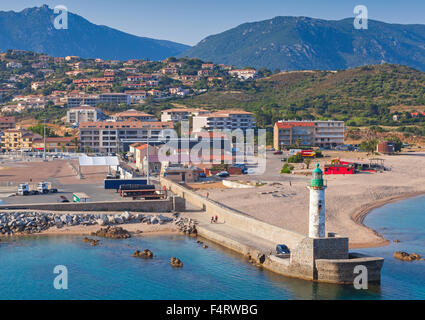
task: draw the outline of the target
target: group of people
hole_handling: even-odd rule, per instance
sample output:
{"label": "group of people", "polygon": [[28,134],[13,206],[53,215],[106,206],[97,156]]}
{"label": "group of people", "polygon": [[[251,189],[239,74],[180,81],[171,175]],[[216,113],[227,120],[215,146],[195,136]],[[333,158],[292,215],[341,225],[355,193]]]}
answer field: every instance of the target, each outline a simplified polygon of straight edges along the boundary
{"label": "group of people", "polygon": [[212,216],[211,219],[211,223],[217,223],[218,221],[218,216],[214,216],[216,217]]}

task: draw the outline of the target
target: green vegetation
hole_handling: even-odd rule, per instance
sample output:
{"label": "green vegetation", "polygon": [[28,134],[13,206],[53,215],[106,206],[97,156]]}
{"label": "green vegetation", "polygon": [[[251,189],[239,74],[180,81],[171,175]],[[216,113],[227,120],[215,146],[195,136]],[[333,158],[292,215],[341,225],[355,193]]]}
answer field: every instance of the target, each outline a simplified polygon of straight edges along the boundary
{"label": "green vegetation", "polygon": [[360,144],[359,149],[360,147],[360,151],[367,152],[368,154],[371,153],[373,154],[376,150],[378,142],[378,140],[376,139],[372,139],[370,140],[364,141]]}
{"label": "green vegetation", "polygon": [[[32,131],[33,132],[42,135],[40,136],[44,136],[44,124],[39,123],[39,124],[36,125],[28,128],[28,130]],[[54,132],[54,131],[50,129],[50,128],[46,126],[46,130],[45,128],[46,133],[46,137],[58,137]]]}
{"label": "green vegetation", "polygon": [[289,163],[285,163],[282,168],[280,172],[282,174],[290,174],[291,172],[294,168],[293,166],[288,164]]}
{"label": "green vegetation", "polygon": [[[219,109],[232,108],[241,108],[255,113],[259,127],[268,128],[271,133],[273,124],[278,120],[285,119],[308,120],[314,119],[323,120],[332,119],[346,121],[347,125],[352,127],[367,126],[374,126],[379,130],[385,130],[380,126],[393,126],[398,127],[405,132],[425,136],[425,116],[412,117],[410,112],[399,111],[393,106],[411,106],[414,112],[416,105],[425,105],[425,73],[405,66],[383,64],[333,72],[319,71],[283,73],[255,81],[238,82],[236,89],[229,80],[225,88],[210,88],[208,92],[204,94],[180,100],[179,103],[192,107],[199,107]],[[398,121],[393,120],[393,115],[399,115]]]}
{"label": "green vegetation", "polygon": [[304,160],[303,156],[300,154],[297,154],[290,156],[287,160],[288,163],[302,163]]}

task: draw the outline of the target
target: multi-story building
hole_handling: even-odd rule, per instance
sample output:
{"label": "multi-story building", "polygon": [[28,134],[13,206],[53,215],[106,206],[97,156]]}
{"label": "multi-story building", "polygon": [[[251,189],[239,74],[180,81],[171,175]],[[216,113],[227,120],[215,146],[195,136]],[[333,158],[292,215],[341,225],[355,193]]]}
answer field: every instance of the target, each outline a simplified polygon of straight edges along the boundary
{"label": "multi-story building", "polygon": [[344,144],[344,121],[286,121],[282,120],[275,123],[274,128],[274,148],[277,149],[290,145],[309,146],[314,146],[330,148]]}
{"label": "multi-story building", "polygon": [[136,142],[147,142],[156,143],[163,142],[162,129],[173,129],[173,123],[169,122],[156,122],[152,121],[148,122],[134,121],[118,121],[116,122],[86,122],[80,123],[79,129],[80,137],[80,149],[84,151],[99,153],[115,153],[123,151],[128,151],[130,145]]}
{"label": "multi-story building", "polygon": [[221,111],[199,115],[193,117],[193,132],[199,132],[205,130],[210,131],[215,129],[222,130],[228,129],[229,130],[241,129],[244,131],[248,129],[256,129],[256,121],[253,113],[240,110],[224,110]]}
{"label": "multi-story building", "polygon": [[87,105],[81,105],[83,106],[74,107],[68,110],[66,119],[67,123],[70,123],[77,124],[81,122],[100,121],[105,119],[106,117],[102,110],[98,108]]}
{"label": "multi-story building", "polygon": [[15,128],[16,124],[15,119],[15,117],[0,117],[0,131],[5,131],[3,130],[11,129]]}
{"label": "multi-story building", "polygon": [[40,139],[43,137],[38,134],[36,134],[24,129],[9,129],[4,131],[2,136],[1,147],[3,151],[31,151],[33,147],[33,141],[36,139]]}
{"label": "multi-story building", "polygon": [[125,104],[130,105],[131,103],[131,99],[130,95],[123,93],[105,93],[99,95],[99,102],[101,103],[120,104]]}
{"label": "multi-story building", "polygon": [[344,121],[314,121],[315,127],[315,145],[320,147],[324,147],[331,148],[344,144],[345,128]]}
{"label": "multi-story building", "polygon": [[174,123],[174,124],[182,121],[186,121],[192,116],[196,116],[206,114],[210,112],[205,110],[200,109],[178,108],[173,108],[175,109],[170,109],[162,111],[161,120],[161,121],[165,122],[170,121]]}
{"label": "multi-story building", "polygon": [[67,97],[67,104],[69,108],[79,107],[80,106],[85,105],[95,107],[99,101],[99,97],[96,95],[71,95]]}

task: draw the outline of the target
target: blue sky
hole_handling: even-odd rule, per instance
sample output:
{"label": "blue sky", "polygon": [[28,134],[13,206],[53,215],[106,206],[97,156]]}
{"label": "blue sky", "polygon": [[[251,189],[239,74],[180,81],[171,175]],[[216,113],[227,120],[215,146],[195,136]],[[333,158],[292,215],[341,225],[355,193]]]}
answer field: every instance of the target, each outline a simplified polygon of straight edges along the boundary
{"label": "blue sky", "polygon": [[52,7],[59,5],[66,5],[70,11],[78,14],[97,24],[107,25],[114,28],[137,35],[169,40],[194,45],[208,35],[219,33],[243,23],[268,19],[278,16],[306,16],[327,19],[340,19],[354,16],[353,10],[356,5],[366,5],[369,12],[369,18],[394,23],[416,23],[425,24],[425,0],[419,0],[277,0],[217,0],[213,1],[195,0],[55,0],[18,0],[8,1],[2,0],[0,4],[0,10],[12,10],[19,11],[27,7],[32,7],[46,4]]}

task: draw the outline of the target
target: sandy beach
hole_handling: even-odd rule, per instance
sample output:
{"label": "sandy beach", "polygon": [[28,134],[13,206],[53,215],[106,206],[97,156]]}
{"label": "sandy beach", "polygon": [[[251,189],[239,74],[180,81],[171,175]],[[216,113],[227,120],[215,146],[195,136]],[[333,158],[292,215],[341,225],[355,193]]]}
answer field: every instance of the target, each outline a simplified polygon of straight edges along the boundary
{"label": "sandy beach", "polygon": [[[326,193],[326,232],[334,232],[341,236],[349,236],[351,248],[371,247],[387,245],[388,241],[362,223],[365,215],[375,208],[382,206],[388,203],[419,195],[425,194],[425,153],[415,152],[389,156],[378,156],[385,160],[385,166],[391,168],[391,171],[372,173],[361,173],[353,175],[325,175],[327,186]],[[217,201],[243,212],[251,216],[277,226],[304,234],[308,234],[308,218],[309,192],[307,188],[311,176],[279,173],[282,163],[279,155],[268,154],[269,159],[266,172],[260,176],[252,176],[232,177],[231,180],[238,180],[266,182],[265,186],[248,189],[240,189],[218,188],[216,184],[209,188],[205,184],[197,192],[204,195],[208,192],[210,199]],[[342,159],[363,161],[367,160],[367,155],[362,153],[336,152],[326,152],[327,156],[319,161],[322,166],[338,156]],[[310,168],[315,164],[314,159]],[[302,164],[296,166],[301,169]]]}

